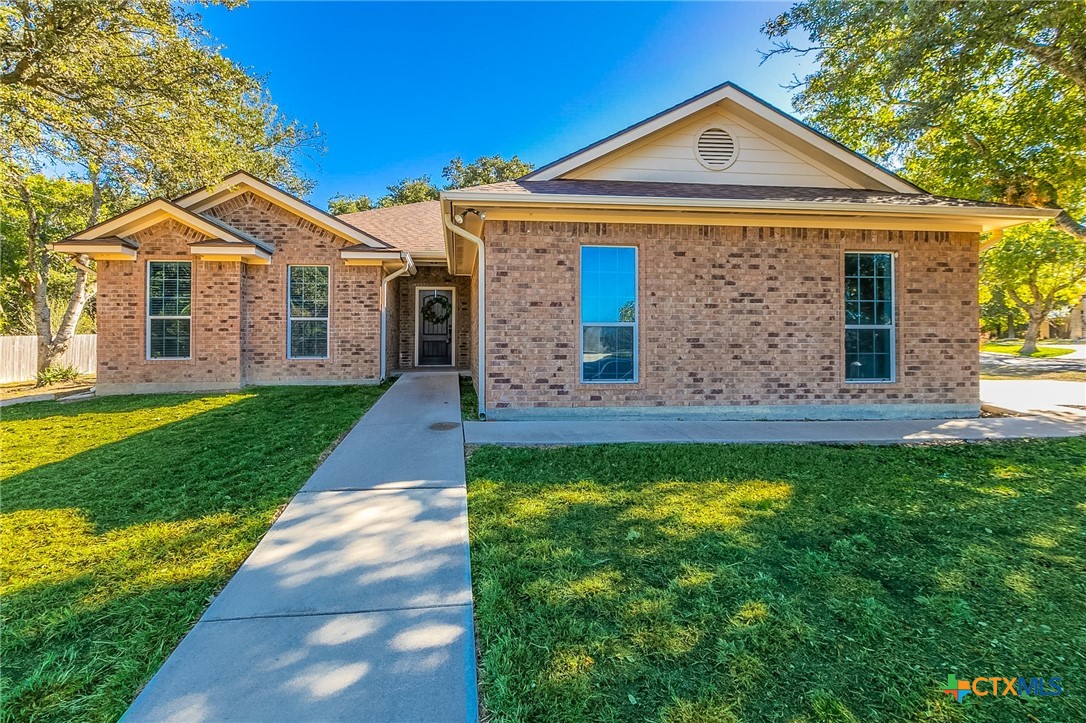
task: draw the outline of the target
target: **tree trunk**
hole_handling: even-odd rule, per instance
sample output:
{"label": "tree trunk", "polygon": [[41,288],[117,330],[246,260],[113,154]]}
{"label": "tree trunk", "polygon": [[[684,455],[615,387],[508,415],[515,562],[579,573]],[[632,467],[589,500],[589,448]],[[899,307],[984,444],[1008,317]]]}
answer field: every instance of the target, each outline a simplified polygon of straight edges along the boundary
{"label": "tree trunk", "polygon": [[1007,332],[1004,338],[1015,338],[1016,334],[1014,317],[1014,313],[1008,313],[1007,318]]}
{"label": "tree trunk", "polygon": [[[65,353],[75,333],[78,321],[90,297],[87,288],[88,266],[89,258],[85,255],[80,257],[74,263],[76,270],[75,284],[66,309],[57,331],[49,345],[49,365]],[[39,371],[42,369],[39,350]]]}
{"label": "tree trunk", "polygon": [[1023,344],[1019,352],[1019,356],[1030,356],[1037,351],[1037,344],[1040,328],[1047,314],[1046,310],[1040,305],[1035,304],[1029,310],[1029,319],[1025,335]]}

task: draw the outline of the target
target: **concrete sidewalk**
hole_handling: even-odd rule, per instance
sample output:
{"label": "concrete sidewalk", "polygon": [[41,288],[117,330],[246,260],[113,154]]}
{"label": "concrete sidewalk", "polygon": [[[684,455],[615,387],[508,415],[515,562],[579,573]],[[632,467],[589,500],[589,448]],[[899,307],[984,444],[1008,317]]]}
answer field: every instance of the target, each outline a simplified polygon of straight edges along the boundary
{"label": "concrete sidewalk", "polygon": [[573,420],[551,421],[464,422],[465,439],[468,444],[529,445],[568,445],[635,442],[710,443],[803,443],[890,444],[1011,439],[1035,437],[1065,437],[1086,435],[1086,419],[1053,414],[1036,416],[941,420],[807,421],[752,422],[748,421],[662,421],[658,420],[602,421]]}
{"label": "concrete sidewalk", "polygon": [[449,373],[403,375],[380,399],[313,475],[232,579],[133,704],[124,718],[129,721],[475,721],[478,716],[462,435],[457,374]]}

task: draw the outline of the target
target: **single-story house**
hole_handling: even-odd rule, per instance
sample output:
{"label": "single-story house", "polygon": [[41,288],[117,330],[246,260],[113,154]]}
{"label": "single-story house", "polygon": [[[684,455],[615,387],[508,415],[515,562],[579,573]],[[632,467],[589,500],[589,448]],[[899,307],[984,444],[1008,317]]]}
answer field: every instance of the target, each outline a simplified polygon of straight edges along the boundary
{"label": "single-story house", "polygon": [[929,418],[976,415],[979,411],[977,274],[981,234],[1053,216],[1054,211],[934,196],[728,82],[513,181],[446,191],[438,201],[332,216],[242,171],[174,200],[158,198],[57,243],[54,249],[98,261],[98,393],[231,389],[253,384],[371,382],[409,370],[443,368],[469,373],[478,391],[479,411],[489,419],[594,417],[731,418]]}

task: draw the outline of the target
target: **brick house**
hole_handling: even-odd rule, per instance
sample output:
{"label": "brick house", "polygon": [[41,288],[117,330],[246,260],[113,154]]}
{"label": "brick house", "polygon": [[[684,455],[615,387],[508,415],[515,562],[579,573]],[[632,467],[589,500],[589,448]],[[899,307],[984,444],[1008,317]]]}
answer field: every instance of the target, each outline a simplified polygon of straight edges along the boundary
{"label": "brick house", "polygon": [[371,382],[415,368],[448,368],[471,374],[486,418],[650,417],[769,418],[965,417],[978,414],[977,273],[981,234],[1052,216],[1052,211],[933,196],[731,84],[724,84],[514,181],[443,192],[441,200],[333,217],[242,171],[180,198],[154,200],[54,245],[56,250],[95,258],[98,272],[98,393],[231,389],[250,384]]}

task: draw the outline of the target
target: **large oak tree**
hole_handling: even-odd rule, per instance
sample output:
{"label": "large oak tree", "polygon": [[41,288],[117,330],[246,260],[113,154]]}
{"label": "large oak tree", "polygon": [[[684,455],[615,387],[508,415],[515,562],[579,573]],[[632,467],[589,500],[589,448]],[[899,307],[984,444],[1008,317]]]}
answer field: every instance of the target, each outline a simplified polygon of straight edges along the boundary
{"label": "large oak tree", "polygon": [[843,142],[887,164],[903,168],[907,176],[932,192],[1060,209],[1057,227],[1079,238],[1086,238],[1083,216],[1086,211],[1086,0],[930,0],[923,2],[884,2],[873,0],[802,0],[763,27],[776,46],[765,56],[811,54],[817,58],[816,71],[795,81],[795,107],[809,120]]}
{"label": "large oak tree", "polygon": [[283,117],[264,92],[261,80],[224,56],[200,26],[200,16],[184,5],[164,0],[9,0],[0,9],[0,180],[5,201],[21,203],[27,223],[21,278],[33,306],[34,332],[39,336],[39,369],[49,366],[66,348],[85,303],[94,294],[92,268],[86,259],[79,260],[72,274],[75,287],[59,324],[54,324],[47,289],[52,271],[65,266],[51,256],[46,244],[57,239],[39,220],[49,198],[35,198],[41,174],[80,176],[90,189],[82,209],[88,226],[100,220],[105,199],[112,198],[117,212],[150,195],[172,195],[205,185],[241,167],[298,192],[308,188],[296,167],[298,152],[313,145],[315,132]]}

